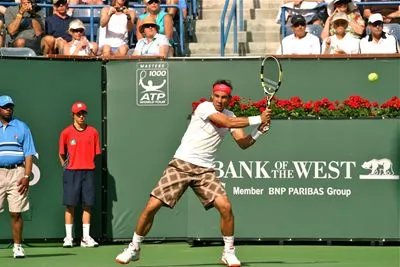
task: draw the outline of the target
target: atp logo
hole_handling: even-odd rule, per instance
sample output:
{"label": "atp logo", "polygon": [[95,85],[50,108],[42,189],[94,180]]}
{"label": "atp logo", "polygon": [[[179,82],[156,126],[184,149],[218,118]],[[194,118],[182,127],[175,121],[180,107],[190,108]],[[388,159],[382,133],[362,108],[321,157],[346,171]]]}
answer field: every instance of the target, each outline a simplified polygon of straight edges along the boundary
{"label": "atp logo", "polygon": [[399,179],[399,175],[395,175],[395,174],[393,170],[393,164],[391,160],[386,158],[382,158],[384,159],[372,159],[369,161],[364,162],[361,166],[364,169],[369,170],[369,174],[365,175],[360,175],[360,179],[380,179],[393,180],[397,180]]}
{"label": "atp logo", "polygon": [[165,106],[169,104],[169,80],[168,63],[138,63],[136,73],[136,82],[137,80],[136,89],[136,102],[138,106]]}

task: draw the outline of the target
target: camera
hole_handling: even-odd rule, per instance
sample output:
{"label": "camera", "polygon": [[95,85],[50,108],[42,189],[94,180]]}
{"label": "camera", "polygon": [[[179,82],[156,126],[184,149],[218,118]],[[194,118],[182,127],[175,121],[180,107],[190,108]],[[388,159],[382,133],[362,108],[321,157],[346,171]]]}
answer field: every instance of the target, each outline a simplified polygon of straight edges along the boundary
{"label": "camera", "polygon": [[31,17],[35,17],[36,15],[35,13],[41,10],[41,7],[39,7],[36,1],[37,0],[31,0],[31,3],[32,9],[30,13],[31,13]]}
{"label": "camera", "polygon": [[116,11],[118,12],[122,12],[127,8],[125,6],[121,7],[116,7]]}

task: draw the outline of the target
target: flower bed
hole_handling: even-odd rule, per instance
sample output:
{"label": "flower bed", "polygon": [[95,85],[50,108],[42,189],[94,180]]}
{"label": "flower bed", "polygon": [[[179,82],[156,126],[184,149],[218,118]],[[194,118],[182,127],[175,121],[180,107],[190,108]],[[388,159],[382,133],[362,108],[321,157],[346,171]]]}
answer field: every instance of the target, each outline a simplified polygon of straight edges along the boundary
{"label": "flower bed", "polygon": [[[395,96],[383,103],[372,102],[359,96],[353,95],[342,101],[337,100],[333,101],[326,98],[320,100],[303,102],[301,98],[296,96],[286,100],[274,97],[271,104],[273,118],[314,119],[318,119],[325,118],[329,119],[350,118],[400,118],[400,98]],[[234,112],[236,116],[251,116],[258,115],[265,110],[265,98],[258,101],[254,101],[237,96],[233,96],[227,108]],[[200,103],[208,100],[202,97],[200,100],[192,103],[192,110],[194,111]]]}

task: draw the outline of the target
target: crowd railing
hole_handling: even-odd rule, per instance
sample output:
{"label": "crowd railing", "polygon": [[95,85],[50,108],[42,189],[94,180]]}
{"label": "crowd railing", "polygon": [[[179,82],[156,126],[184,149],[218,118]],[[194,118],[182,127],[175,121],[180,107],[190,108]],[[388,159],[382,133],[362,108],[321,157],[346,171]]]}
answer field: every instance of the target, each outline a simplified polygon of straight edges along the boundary
{"label": "crowd railing", "polygon": [[[221,31],[220,36],[221,41],[220,48],[220,55],[225,57],[225,51],[230,31],[231,26],[233,25],[233,51],[236,55],[238,52],[238,26],[240,31],[244,31],[244,27],[243,4],[243,0],[233,0],[229,14],[226,27],[225,26],[226,17],[228,12],[228,8],[231,0],[226,0],[222,12],[220,22],[220,27]],[[238,18],[238,12],[239,14],[239,21]]]}

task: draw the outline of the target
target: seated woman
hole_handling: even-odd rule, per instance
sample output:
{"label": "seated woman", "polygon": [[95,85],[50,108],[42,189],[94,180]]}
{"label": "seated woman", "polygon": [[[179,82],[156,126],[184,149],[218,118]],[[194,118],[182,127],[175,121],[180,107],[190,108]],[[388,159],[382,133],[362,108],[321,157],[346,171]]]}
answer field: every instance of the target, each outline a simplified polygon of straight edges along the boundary
{"label": "seated woman", "polygon": [[74,19],[76,20],[71,21],[69,25],[68,32],[72,37],[71,41],[64,44],[63,50],[63,54],[66,55],[89,56],[95,56],[97,52],[98,48],[97,43],[93,42],[89,42],[85,35],[85,28],[83,22],[78,19]]}
{"label": "seated woman", "polygon": [[[139,16],[137,23],[137,28],[140,28],[145,18],[149,16],[153,18],[156,22],[159,27],[159,33],[167,36],[168,40],[173,40],[173,23],[172,16],[167,13],[161,9],[160,4],[160,0],[144,0],[145,5],[145,13]],[[141,32],[137,30],[136,35],[138,41],[143,37]]]}
{"label": "seated woman", "polygon": [[135,12],[129,9],[129,0],[113,0],[111,6],[107,6],[102,9],[101,14],[99,33],[99,40],[100,54],[103,56],[111,56],[113,55],[122,56],[126,55],[129,49],[128,42],[128,34],[133,30],[135,18]]}
{"label": "seated woman", "polygon": [[328,5],[328,13],[330,14],[325,23],[323,30],[321,34],[322,41],[331,35],[335,34],[335,29],[333,28],[332,21],[333,16],[337,13],[345,13],[347,17],[349,22],[347,27],[346,32],[350,33],[354,38],[360,39],[364,33],[365,27],[365,22],[357,8],[355,4],[350,0],[332,0]]}
{"label": "seated woman", "polygon": [[349,21],[345,13],[337,13],[332,20],[333,27],[335,31],[335,34],[331,36],[326,38],[323,42],[322,46],[322,50],[323,54],[335,54],[339,55],[348,54],[359,54],[359,39],[353,37],[348,33],[346,33],[346,29],[348,26]]}
{"label": "seated woman", "polygon": [[140,32],[144,37],[137,42],[133,55],[152,56],[160,56],[165,57],[172,56],[173,52],[170,44],[168,39],[165,35],[158,33],[159,29],[159,25],[157,25],[155,20],[152,17],[148,16],[143,21],[139,29]]}

